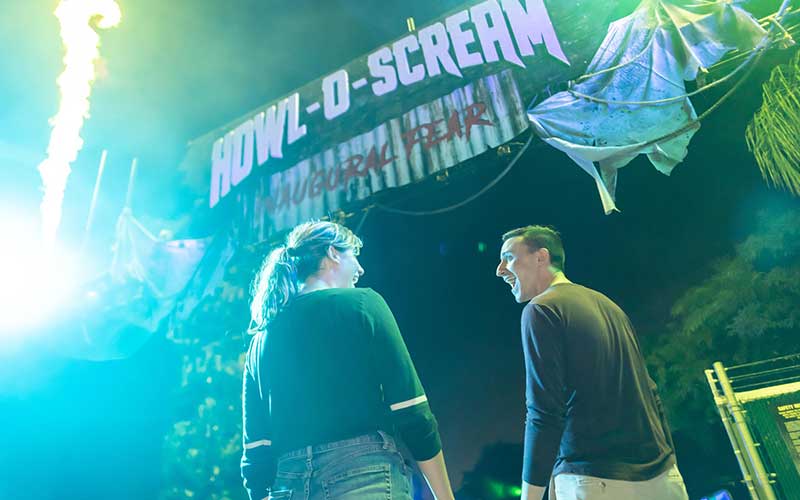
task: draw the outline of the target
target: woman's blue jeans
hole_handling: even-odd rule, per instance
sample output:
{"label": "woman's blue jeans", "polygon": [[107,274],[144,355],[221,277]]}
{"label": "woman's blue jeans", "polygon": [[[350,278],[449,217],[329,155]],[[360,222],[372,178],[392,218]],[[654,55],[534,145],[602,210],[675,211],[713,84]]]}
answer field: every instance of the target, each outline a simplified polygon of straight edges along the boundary
{"label": "woman's blue jeans", "polygon": [[380,431],[355,438],[307,447],[284,454],[278,459],[276,479],[269,500],[330,500],[334,499],[357,500],[411,500],[410,470],[398,450],[394,439],[386,433]]}

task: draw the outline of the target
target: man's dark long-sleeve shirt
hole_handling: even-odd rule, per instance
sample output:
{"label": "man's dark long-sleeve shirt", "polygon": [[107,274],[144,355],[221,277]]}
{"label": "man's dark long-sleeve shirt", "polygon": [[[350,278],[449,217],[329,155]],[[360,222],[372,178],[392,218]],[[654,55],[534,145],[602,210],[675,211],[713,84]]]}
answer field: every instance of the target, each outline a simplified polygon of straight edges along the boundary
{"label": "man's dark long-sleeve shirt", "polygon": [[616,304],[599,292],[571,283],[562,283],[553,286],[527,304],[522,315],[522,341],[525,355],[527,416],[526,420],[523,480],[532,485],[545,486],[552,474],[571,473],[613,479],[636,481],[649,479],[663,472],[674,463],[673,445],[654,382],[650,379],[632,326],[627,316]]}

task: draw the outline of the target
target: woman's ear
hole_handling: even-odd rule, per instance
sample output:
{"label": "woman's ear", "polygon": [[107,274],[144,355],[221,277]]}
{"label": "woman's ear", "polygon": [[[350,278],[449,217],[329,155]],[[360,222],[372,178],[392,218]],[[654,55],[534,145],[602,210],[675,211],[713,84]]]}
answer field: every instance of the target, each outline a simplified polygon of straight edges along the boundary
{"label": "woman's ear", "polygon": [[328,258],[332,260],[333,262],[338,263],[340,262],[340,252],[332,245],[331,244],[328,248],[326,253]]}

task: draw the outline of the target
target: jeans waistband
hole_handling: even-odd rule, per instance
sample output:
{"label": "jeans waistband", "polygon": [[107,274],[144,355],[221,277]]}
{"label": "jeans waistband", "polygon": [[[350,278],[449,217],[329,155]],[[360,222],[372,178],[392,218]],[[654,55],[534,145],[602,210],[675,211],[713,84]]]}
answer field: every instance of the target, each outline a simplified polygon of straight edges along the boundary
{"label": "jeans waistband", "polygon": [[374,432],[343,440],[335,441],[316,445],[312,445],[290,451],[283,454],[278,458],[278,462],[294,458],[303,457],[311,458],[315,455],[342,448],[366,444],[382,444],[384,449],[397,450],[394,438],[390,435],[383,431],[379,430]]}

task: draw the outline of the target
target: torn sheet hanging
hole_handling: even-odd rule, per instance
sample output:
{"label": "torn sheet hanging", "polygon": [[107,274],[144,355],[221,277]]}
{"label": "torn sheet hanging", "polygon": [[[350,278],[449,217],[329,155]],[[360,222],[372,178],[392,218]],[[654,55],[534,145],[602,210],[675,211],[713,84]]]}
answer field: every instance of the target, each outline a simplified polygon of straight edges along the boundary
{"label": "torn sheet hanging", "polygon": [[[644,0],[632,14],[611,24],[608,33],[583,76],[569,90],[557,93],[527,111],[536,132],[544,141],[565,153],[595,179],[606,214],[616,210],[615,191],[617,170],[626,165],[639,154],[646,154],[656,169],[667,175],[686,155],[689,141],[699,127],[694,109],[686,93],[684,81],[696,79],[699,69],[712,65],[731,49],[750,50],[762,41],[767,33],[750,14],[732,3],[724,1],[679,0],[671,1]],[[665,140],[660,139],[685,128],[684,132]]]}
{"label": "torn sheet hanging", "polygon": [[[127,358],[135,354],[158,330],[169,328],[168,319],[174,314],[186,319],[203,298],[214,293],[233,254],[233,245],[228,235],[222,234],[214,238],[172,240],[166,233],[160,237],[154,235],[133,216],[129,209],[125,209],[118,220],[116,245],[110,270],[87,285],[89,301],[74,322],[80,330],[66,350],[67,355],[75,358],[102,361]],[[166,337],[173,339],[168,331]]]}

